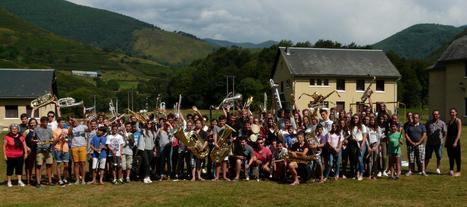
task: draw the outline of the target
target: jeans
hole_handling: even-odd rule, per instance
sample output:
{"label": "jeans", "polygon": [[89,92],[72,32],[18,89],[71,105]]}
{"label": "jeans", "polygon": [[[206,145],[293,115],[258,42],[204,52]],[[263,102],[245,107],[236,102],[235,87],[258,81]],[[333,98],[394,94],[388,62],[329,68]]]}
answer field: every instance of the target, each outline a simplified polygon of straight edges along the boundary
{"label": "jeans", "polygon": [[151,163],[153,156],[153,151],[151,150],[144,150],[143,153],[143,157],[144,173],[144,177],[150,177],[151,171]]}
{"label": "jeans", "polygon": [[363,173],[365,168],[364,163],[364,157],[367,149],[367,145],[365,143],[362,148],[358,148],[361,146],[361,142],[358,142],[357,150],[357,156],[358,160],[357,167],[358,173],[359,171],[361,175]]}
{"label": "jeans", "polygon": [[[324,175],[325,178],[329,177],[329,175],[333,166],[335,166],[335,177],[339,177],[340,170],[340,166],[342,161],[342,151],[339,151],[339,153],[335,153],[329,152],[328,159],[328,165]],[[335,160],[335,165],[334,163]]]}
{"label": "jeans", "polygon": [[160,153],[160,174],[161,176],[165,174],[164,173],[166,165],[167,163],[167,173],[164,175],[170,175],[171,167],[171,161],[170,163],[171,158],[170,156],[172,148],[170,143],[166,145],[162,147],[161,146]]}

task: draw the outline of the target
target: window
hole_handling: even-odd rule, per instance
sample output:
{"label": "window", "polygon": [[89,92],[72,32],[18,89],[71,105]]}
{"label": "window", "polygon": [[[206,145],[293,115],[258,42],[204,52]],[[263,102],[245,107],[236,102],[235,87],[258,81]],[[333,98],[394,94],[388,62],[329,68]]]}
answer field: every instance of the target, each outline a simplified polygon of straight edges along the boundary
{"label": "window", "polygon": [[340,112],[345,111],[345,102],[336,102],[336,111]]}
{"label": "window", "polygon": [[359,91],[364,91],[365,89],[365,81],[363,80],[357,80],[356,83],[356,90]]}
{"label": "window", "polygon": [[[32,106],[31,108],[28,104],[28,106],[26,106],[26,114],[29,116],[27,117],[31,117],[32,110]],[[35,118],[39,118],[39,109],[37,109],[36,111],[35,109],[34,116]]]}
{"label": "window", "polygon": [[18,106],[16,105],[6,105],[5,108],[5,118],[17,118],[19,117],[18,112]]}
{"label": "window", "polygon": [[310,86],[328,86],[329,84],[329,79],[310,79]]}
{"label": "window", "polygon": [[339,79],[337,80],[336,81],[336,90],[340,90],[345,91],[345,80],[343,79]]}
{"label": "window", "polygon": [[315,85],[316,84],[315,79],[310,79],[309,81],[310,85]]}
{"label": "window", "polygon": [[384,91],[385,89],[385,85],[384,80],[376,80],[376,91]]}

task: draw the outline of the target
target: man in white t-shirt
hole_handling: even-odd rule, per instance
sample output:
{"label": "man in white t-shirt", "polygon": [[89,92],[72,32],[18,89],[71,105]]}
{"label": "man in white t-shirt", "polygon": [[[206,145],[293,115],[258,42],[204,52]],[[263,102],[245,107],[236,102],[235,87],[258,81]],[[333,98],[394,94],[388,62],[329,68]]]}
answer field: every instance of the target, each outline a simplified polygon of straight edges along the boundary
{"label": "man in white t-shirt", "polygon": [[321,108],[320,113],[322,119],[320,123],[323,127],[323,134],[327,134],[331,131],[332,127],[333,121],[329,119],[329,113],[326,109],[322,109]]}
{"label": "man in white t-shirt", "polygon": [[111,134],[107,136],[106,144],[108,146],[111,158],[111,165],[113,177],[113,179],[112,183],[115,184],[123,184],[121,163],[122,159],[121,159],[124,142],[122,135],[118,134],[118,127],[117,125],[113,125],[111,129]]}
{"label": "man in white t-shirt", "polygon": [[52,130],[52,131],[56,129],[58,126],[58,124],[56,120],[55,119],[55,113],[53,111],[49,111],[47,114],[48,121],[47,128]]}

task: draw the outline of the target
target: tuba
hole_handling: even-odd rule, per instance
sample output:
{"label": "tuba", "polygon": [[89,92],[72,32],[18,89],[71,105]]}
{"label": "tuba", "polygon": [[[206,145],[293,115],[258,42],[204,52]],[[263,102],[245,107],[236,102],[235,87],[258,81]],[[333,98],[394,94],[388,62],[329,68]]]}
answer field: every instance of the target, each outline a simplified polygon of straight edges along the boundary
{"label": "tuba", "polygon": [[193,131],[189,132],[187,136],[184,132],[183,128],[179,127],[174,136],[182,142],[186,146],[191,148],[191,151],[194,156],[199,159],[202,160],[206,158],[209,152],[208,148],[203,149],[201,150],[202,145],[203,147],[204,142],[202,142],[201,138],[198,134]]}
{"label": "tuba", "polygon": [[54,96],[50,93],[46,93],[46,94],[39,97],[31,101],[30,106],[33,108],[39,108],[48,104],[54,101],[55,100],[55,96]]}
{"label": "tuba", "polygon": [[280,109],[282,109],[282,103],[280,97],[279,91],[278,89],[278,85],[274,83],[273,79],[270,79],[269,81],[271,89],[272,89],[273,94],[273,98],[276,104],[276,108],[277,107]]}
{"label": "tuba", "polygon": [[372,84],[375,82],[376,78],[374,75],[372,80],[364,92],[361,98],[361,103],[364,104],[368,98],[370,98],[373,93],[373,90],[371,88]]}
{"label": "tuba", "polygon": [[222,133],[218,138],[217,140],[219,148],[214,148],[211,152],[211,153],[210,157],[212,161],[216,163],[220,163],[228,156],[231,151],[231,144],[230,139],[231,135],[236,131],[231,127],[227,125],[226,124]]}

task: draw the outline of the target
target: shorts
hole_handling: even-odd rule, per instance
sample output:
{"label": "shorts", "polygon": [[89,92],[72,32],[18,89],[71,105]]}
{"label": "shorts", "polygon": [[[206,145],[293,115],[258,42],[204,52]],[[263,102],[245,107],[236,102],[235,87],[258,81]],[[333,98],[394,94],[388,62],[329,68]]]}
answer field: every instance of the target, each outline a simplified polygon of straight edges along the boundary
{"label": "shorts", "polygon": [[48,165],[52,165],[53,163],[53,156],[51,152],[37,152],[36,157],[36,165],[38,166],[42,166],[44,163]]}
{"label": "shorts", "polygon": [[442,145],[440,144],[436,145],[426,145],[425,148],[425,159],[431,159],[433,151],[434,152],[438,160],[440,160],[442,157]]}
{"label": "shorts", "polygon": [[408,148],[407,146],[408,150],[409,163],[415,163],[416,159],[419,162],[423,163],[425,159],[425,146],[422,144],[421,144],[417,146],[413,146],[409,145]]}
{"label": "shorts", "polygon": [[63,162],[68,163],[70,159],[70,155],[69,152],[55,151],[53,151],[54,159],[55,159],[57,163],[61,163]]}
{"label": "shorts", "polygon": [[122,158],[119,156],[112,156],[111,158],[110,156],[110,161],[111,167],[115,167],[119,168],[122,167]]}
{"label": "shorts", "polygon": [[396,158],[400,158],[402,156],[398,153],[390,153],[389,156],[392,157]]}
{"label": "shorts", "polygon": [[71,148],[72,154],[73,163],[74,162],[86,162],[87,160],[87,151],[85,146],[81,147],[75,147]]}
{"label": "shorts", "polygon": [[99,169],[104,170],[105,168],[106,162],[106,158],[98,159],[100,158],[92,158],[92,169],[95,170],[99,167]]}
{"label": "shorts", "polygon": [[133,157],[132,155],[122,155],[121,160],[122,166],[122,170],[128,170],[132,169]]}

